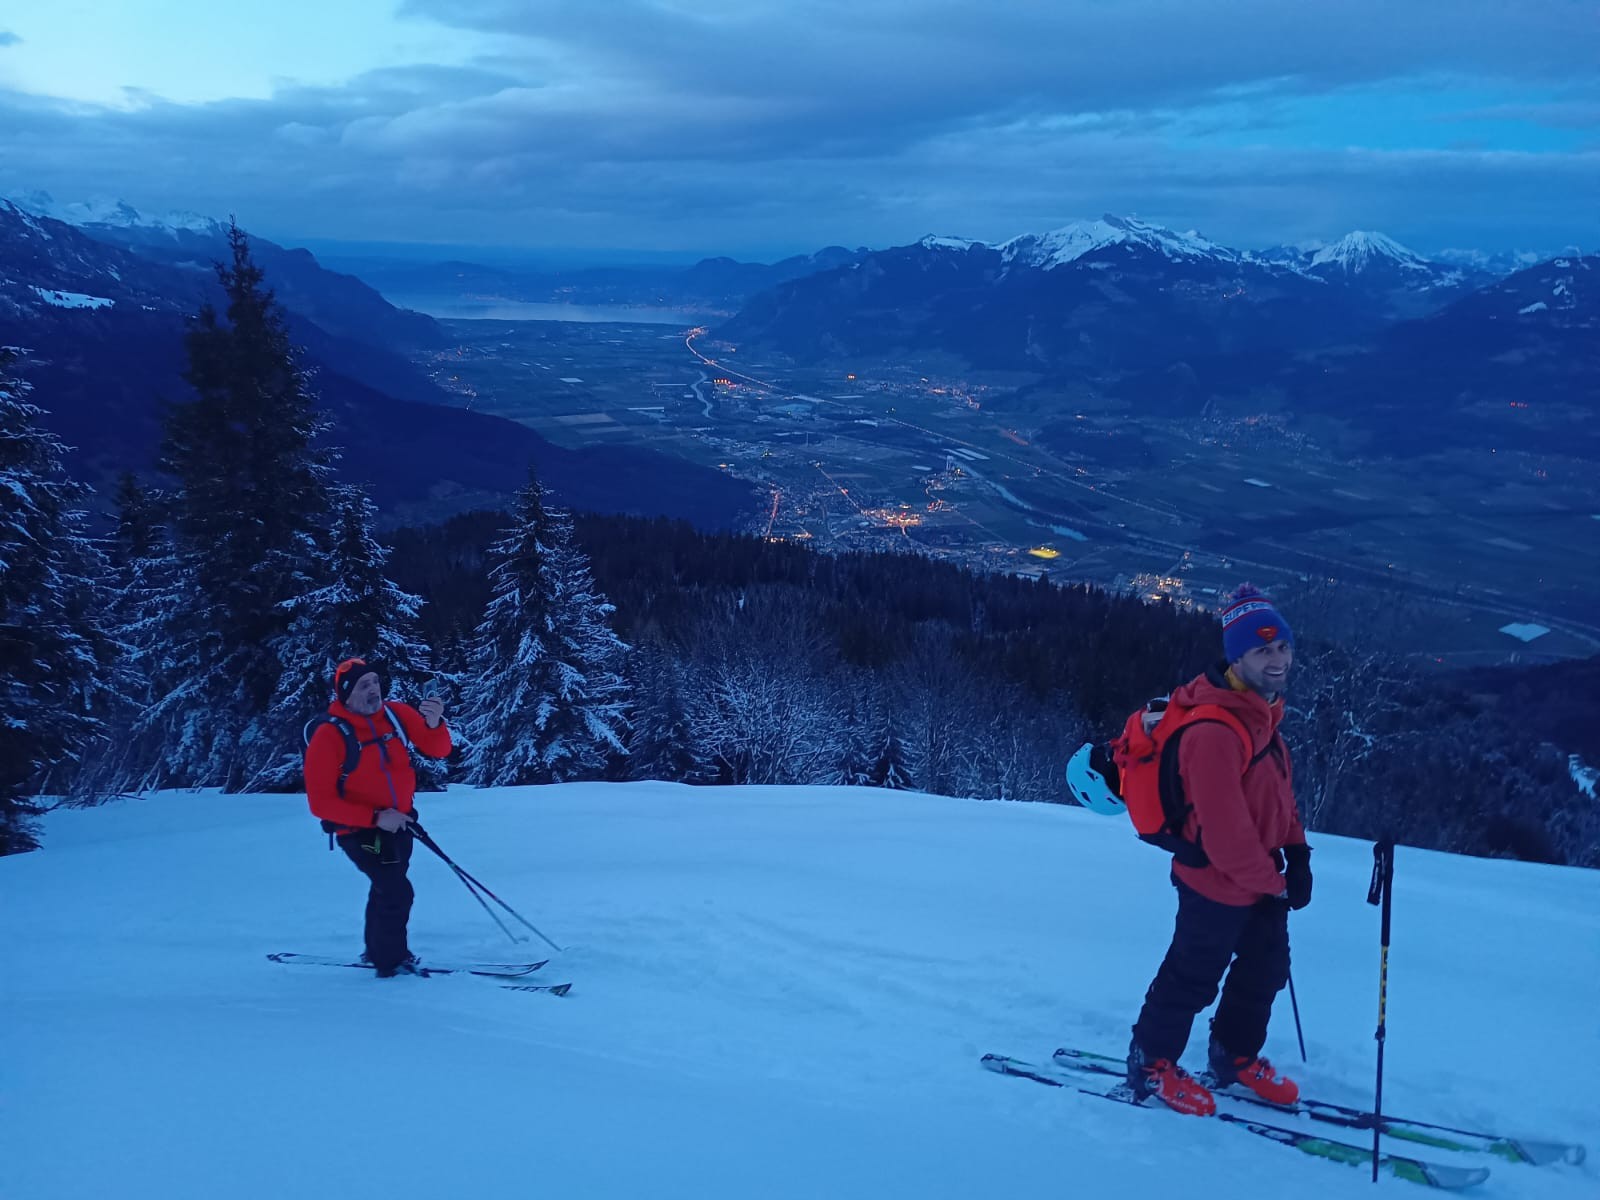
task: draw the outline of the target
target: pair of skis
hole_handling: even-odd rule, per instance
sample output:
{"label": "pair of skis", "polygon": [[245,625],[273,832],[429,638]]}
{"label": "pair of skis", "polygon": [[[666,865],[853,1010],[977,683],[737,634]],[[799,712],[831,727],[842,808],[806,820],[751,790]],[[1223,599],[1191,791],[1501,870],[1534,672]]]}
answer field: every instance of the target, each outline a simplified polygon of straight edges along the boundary
{"label": "pair of skis", "polygon": [[[506,982],[510,980],[519,980],[547,966],[549,959],[528,963],[459,963],[430,961],[417,967],[411,973],[425,977],[457,974],[485,977],[497,980],[505,990],[547,993],[558,997],[567,995],[572,985],[566,982],[552,985]],[[373,965],[363,961],[294,952],[279,952],[266,955],[270,961],[293,965],[331,966],[371,970]]]}
{"label": "pair of skis", "polygon": [[[1308,1154],[1351,1165],[1372,1167],[1372,1149],[1263,1121],[1252,1114],[1263,1108],[1343,1128],[1372,1130],[1374,1119],[1368,1112],[1326,1101],[1303,1099],[1291,1109],[1275,1105],[1251,1094],[1219,1090],[1216,1119]],[[1522,1139],[1385,1115],[1381,1120],[1382,1133],[1396,1139],[1444,1150],[1486,1153],[1516,1162],[1544,1165],[1561,1162],[1582,1163],[1585,1147],[1562,1142]],[[991,1071],[1134,1106],[1140,1105],[1125,1082],[1126,1064],[1122,1059],[1072,1049],[1060,1049],[1048,1064],[1036,1064],[1004,1055],[986,1054],[981,1064]],[[1438,1164],[1402,1154],[1381,1153],[1378,1168],[1393,1177],[1431,1187],[1457,1191],[1480,1183],[1490,1176],[1487,1168]]]}

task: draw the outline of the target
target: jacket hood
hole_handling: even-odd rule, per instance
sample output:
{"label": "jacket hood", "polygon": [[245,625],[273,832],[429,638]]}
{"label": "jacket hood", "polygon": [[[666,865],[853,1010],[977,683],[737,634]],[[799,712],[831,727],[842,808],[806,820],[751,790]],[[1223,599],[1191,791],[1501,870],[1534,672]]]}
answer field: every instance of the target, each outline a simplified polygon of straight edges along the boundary
{"label": "jacket hood", "polygon": [[1211,668],[1188,683],[1174,690],[1171,701],[1187,708],[1207,704],[1223,708],[1238,718],[1250,734],[1257,753],[1265,749],[1270,742],[1282,718],[1284,707],[1281,697],[1270,704],[1256,692],[1248,689],[1240,690],[1232,686],[1223,664]]}

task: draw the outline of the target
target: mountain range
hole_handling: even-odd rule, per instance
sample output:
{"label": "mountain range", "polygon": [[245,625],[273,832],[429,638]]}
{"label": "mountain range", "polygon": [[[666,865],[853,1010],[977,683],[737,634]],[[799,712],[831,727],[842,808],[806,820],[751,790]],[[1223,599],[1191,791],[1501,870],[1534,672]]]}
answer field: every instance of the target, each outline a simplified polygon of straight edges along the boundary
{"label": "mountain range", "polygon": [[1357,232],[1318,251],[1241,251],[1134,219],[1110,216],[996,244],[940,236],[866,255],[855,262],[785,283],[756,298],[717,332],[726,339],[768,345],[803,361],[943,349],[978,367],[1017,369],[1126,369],[1195,355],[1322,346],[1363,336],[1400,317],[1435,311],[1485,277],[1456,266],[1429,263],[1383,236]]}
{"label": "mountain range", "polygon": [[[333,429],[329,438],[346,452],[339,469],[345,480],[366,483],[389,519],[424,518],[499,502],[525,482],[531,462],[561,504],[586,510],[679,516],[711,528],[729,525],[750,501],[745,486],[722,474],[655,453],[622,447],[566,451],[514,421],[461,409],[407,358],[409,352],[446,341],[443,329],[428,317],[395,308],[361,281],[322,269],[310,254],[251,239],[252,252],[288,312],[289,326]],[[149,472],[160,440],[163,405],[186,397],[183,336],[188,316],[221,296],[209,264],[226,256],[226,226],[194,220],[175,224],[147,221],[131,211],[93,211],[83,228],[0,200],[0,344],[26,348],[23,370],[48,427],[73,448],[73,472],[106,494],[120,471]]]}
{"label": "mountain range", "polygon": [[1332,244],[1244,252],[1138,220],[1108,216],[996,244],[940,236],[866,255],[857,261],[788,282],[754,298],[715,336],[809,364],[952,354],[969,368],[1031,372],[1042,391],[1089,388],[1154,413],[1194,413],[1215,402],[1256,406],[1269,393],[1292,413],[1332,415],[1351,429],[1350,450],[1394,453],[1506,433],[1514,444],[1600,456],[1596,427],[1600,297],[1592,284],[1597,257],[1559,258],[1498,278],[1468,264],[1431,262],[1380,233],[1354,232]]}
{"label": "mountain range", "polygon": [[733,313],[753,295],[786,282],[856,261],[868,252],[831,246],[808,255],[790,257],[771,264],[739,261],[729,257],[711,257],[689,266],[622,266],[561,270],[546,270],[491,265],[454,259],[436,262],[421,262],[373,255],[333,256],[328,260],[353,271],[388,296],[404,302],[493,302],[557,303],[590,306],[651,307],[725,315]]}
{"label": "mountain range", "polygon": [[[1439,261],[1420,256],[1381,233],[1359,230],[1332,242],[1244,251],[1133,218],[1110,216],[994,243],[935,236],[884,250],[829,248],[769,265],[710,258],[687,268],[615,268],[545,273],[472,264],[372,261],[367,280],[327,269],[311,253],[252,238],[252,248],[285,305],[330,409],[343,408],[371,442],[368,407],[403,401],[428,406],[429,454],[396,443],[388,452],[407,462],[409,484],[385,484],[399,495],[464,498],[517,485],[511,463],[526,452],[583,507],[653,511],[674,494],[685,516],[697,487],[731,505],[730,479],[643,460],[621,473],[566,468],[562,452],[521,426],[460,412],[411,359],[448,338],[437,321],[390,305],[373,283],[388,291],[737,310],[717,336],[809,363],[942,355],[976,368],[1028,372],[1037,391],[1084,386],[1155,413],[1197,412],[1212,404],[1254,406],[1266,394],[1292,413],[1331,415],[1350,429],[1346,449],[1393,453],[1473,438],[1600,457],[1594,381],[1600,374],[1595,256],[1562,257],[1532,264],[1456,251]],[[46,348],[33,370],[63,393],[63,434],[104,466],[145,464],[157,433],[153,395],[182,396],[180,322],[216,290],[207,264],[224,256],[226,228],[214,219],[179,213],[155,221],[122,204],[61,206],[36,194],[19,207],[0,202],[0,337]],[[103,419],[112,408],[139,435],[128,441]],[[475,470],[469,442],[505,470]],[[648,483],[658,467],[679,479],[669,487]],[[129,372],[111,364],[131,358],[149,369]],[[594,480],[624,480],[621,498]]]}

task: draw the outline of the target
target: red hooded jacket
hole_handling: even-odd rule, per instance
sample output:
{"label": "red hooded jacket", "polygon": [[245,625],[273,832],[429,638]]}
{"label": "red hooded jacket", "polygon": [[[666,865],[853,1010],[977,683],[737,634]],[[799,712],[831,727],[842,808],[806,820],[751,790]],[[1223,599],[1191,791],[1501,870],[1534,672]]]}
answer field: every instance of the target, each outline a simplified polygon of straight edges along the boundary
{"label": "red hooded jacket", "polygon": [[1211,865],[1199,869],[1174,862],[1172,871],[1179,880],[1208,898],[1223,904],[1243,906],[1284,891],[1284,881],[1273,860],[1273,850],[1306,842],[1293,791],[1290,755],[1277,729],[1283,713],[1282,698],[1270,704],[1257,693],[1234,685],[1231,676],[1215,669],[1174,691],[1173,702],[1184,705],[1215,704],[1236,715],[1252,738],[1254,751],[1247,759],[1240,738],[1233,730],[1217,722],[1199,722],[1183,732],[1178,747],[1178,763],[1185,801],[1193,807],[1184,832],[1187,838],[1199,841]]}
{"label": "red hooded jacket", "polygon": [[345,741],[339,730],[327,722],[317,727],[305,752],[304,773],[310,810],[316,816],[348,829],[373,828],[377,809],[393,807],[409,813],[413,808],[415,774],[403,741],[395,734],[391,711],[416,751],[430,758],[445,758],[453,745],[446,723],[430,729],[419,712],[405,703],[389,702],[375,716],[358,715],[337,700],[329,705],[328,713],[347,722],[363,744],[357,766],[346,778],[342,797],[337,785],[345,759]]}

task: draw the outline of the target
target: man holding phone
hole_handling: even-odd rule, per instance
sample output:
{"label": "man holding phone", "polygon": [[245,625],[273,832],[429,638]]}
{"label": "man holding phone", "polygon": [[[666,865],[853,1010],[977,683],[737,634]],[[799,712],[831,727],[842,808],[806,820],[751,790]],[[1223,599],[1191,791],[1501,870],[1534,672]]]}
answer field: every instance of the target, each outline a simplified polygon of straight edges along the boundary
{"label": "man holding phone", "polygon": [[418,707],[384,699],[386,676],[381,665],[353,657],[339,664],[334,674],[334,699],[307,744],[304,769],[309,807],[370,884],[365,916],[365,956],[382,979],[416,968],[407,943],[407,926],[414,893],[407,875],[413,842],[411,830],[416,780],[409,751],[440,760],[450,754],[452,744],[442,701],[431,682]]}

